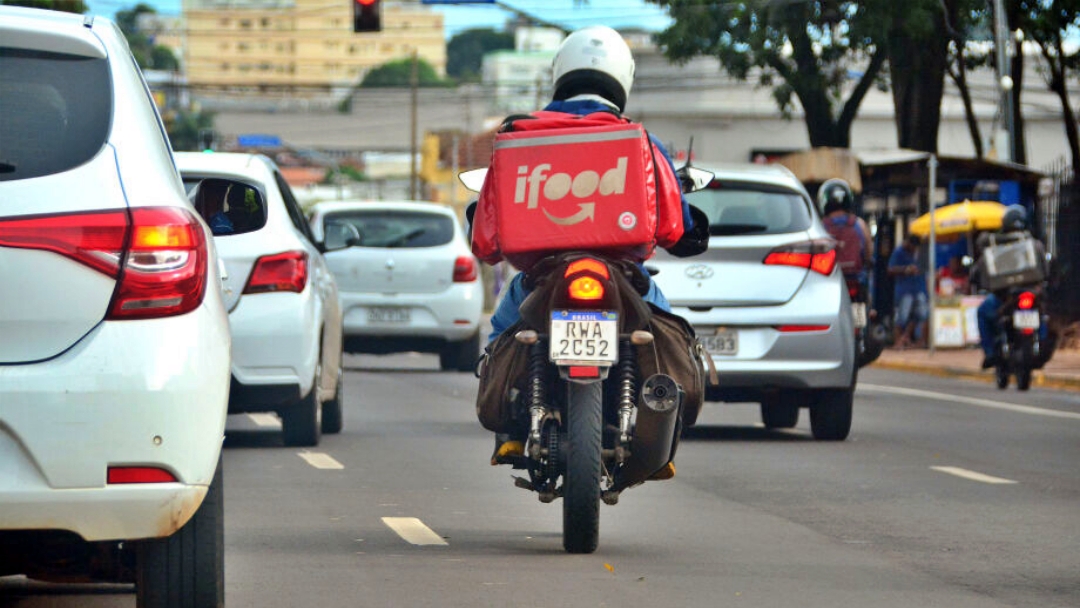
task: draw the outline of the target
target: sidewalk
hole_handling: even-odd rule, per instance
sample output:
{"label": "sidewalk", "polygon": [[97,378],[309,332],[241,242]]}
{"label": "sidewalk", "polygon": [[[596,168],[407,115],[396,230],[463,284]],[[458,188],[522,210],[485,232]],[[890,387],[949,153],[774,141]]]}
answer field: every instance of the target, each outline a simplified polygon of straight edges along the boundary
{"label": "sidewalk", "polygon": [[[886,348],[878,359],[870,367],[925,373],[941,376],[963,377],[984,380],[990,382],[994,380],[994,369],[981,370],[982,352],[979,348],[955,349],[936,349],[932,356],[928,349],[917,349],[901,350]],[[1069,390],[1080,391],[1080,351],[1058,349],[1043,369],[1033,372],[1032,385]]]}

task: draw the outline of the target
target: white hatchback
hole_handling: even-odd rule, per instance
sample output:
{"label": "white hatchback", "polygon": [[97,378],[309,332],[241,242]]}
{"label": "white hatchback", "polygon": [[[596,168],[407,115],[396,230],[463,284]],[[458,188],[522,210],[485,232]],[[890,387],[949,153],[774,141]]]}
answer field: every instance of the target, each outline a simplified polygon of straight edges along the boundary
{"label": "white hatchback", "polygon": [[222,479],[220,459],[229,387],[230,338],[212,235],[188,201],[152,98],[118,28],[110,21],[65,13],[0,6],[0,385],[0,575],[21,574],[48,580],[105,580],[135,582],[138,606],[222,605],[224,592]]}
{"label": "white hatchback", "polygon": [[434,352],[439,354],[441,369],[468,371],[474,370],[480,347],[480,320],[483,304],[483,292],[476,259],[472,254],[459,221],[451,208],[436,203],[407,201],[350,201],[320,203],[313,207],[310,220],[315,237],[329,248],[349,247],[326,255],[327,263],[336,277],[340,291],[344,318],[345,348],[348,352],[386,353],[408,351]]}
{"label": "white hatchback", "polygon": [[232,387],[229,404],[230,413],[273,411],[281,417],[285,445],[310,446],[318,444],[321,432],[338,433],[343,425],[342,319],[336,283],[313,239],[303,213],[277,166],[265,156],[248,154],[177,152],[177,164],[188,189],[199,187],[194,206],[209,224],[226,271],[222,278],[232,334]]}

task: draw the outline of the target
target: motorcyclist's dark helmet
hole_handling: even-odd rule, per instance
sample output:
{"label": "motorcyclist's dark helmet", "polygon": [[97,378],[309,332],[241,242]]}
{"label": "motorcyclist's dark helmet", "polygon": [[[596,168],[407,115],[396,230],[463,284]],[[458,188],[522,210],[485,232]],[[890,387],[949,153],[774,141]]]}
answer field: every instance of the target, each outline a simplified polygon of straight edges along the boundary
{"label": "motorcyclist's dark helmet", "polygon": [[1006,210],[1002,218],[1002,232],[1018,232],[1027,230],[1028,218],[1026,209],[1020,205],[1010,205]]}
{"label": "motorcyclist's dark helmet", "polygon": [[819,209],[826,215],[838,207],[847,212],[852,212],[854,208],[854,194],[850,186],[845,180],[837,178],[826,180],[819,188],[817,197]]}

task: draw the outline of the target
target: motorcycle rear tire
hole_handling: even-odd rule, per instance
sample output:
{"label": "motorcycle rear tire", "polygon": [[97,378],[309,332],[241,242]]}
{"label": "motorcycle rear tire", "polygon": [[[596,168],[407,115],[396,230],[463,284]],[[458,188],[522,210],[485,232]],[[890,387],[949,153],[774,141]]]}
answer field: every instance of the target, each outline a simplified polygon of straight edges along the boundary
{"label": "motorcycle rear tire", "polygon": [[563,547],[568,553],[585,554],[594,552],[598,546],[599,528],[599,510],[601,489],[602,411],[602,383],[587,384],[567,383],[567,416],[566,467],[563,484]]}
{"label": "motorcycle rear tire", "polygon": [[1006,389],[1009,384],[1009,368],[1004,364],[998,364],[995,369],[995,378],[997,387],[1002,390]]}

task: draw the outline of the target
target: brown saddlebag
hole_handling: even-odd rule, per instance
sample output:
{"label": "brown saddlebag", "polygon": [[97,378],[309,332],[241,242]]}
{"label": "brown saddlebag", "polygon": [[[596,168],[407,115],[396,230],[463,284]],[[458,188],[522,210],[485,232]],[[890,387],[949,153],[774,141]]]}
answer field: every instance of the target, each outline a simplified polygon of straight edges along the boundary
{"label": "brown saddlebag", "polygon": [[516,429],[528,428],[528,418],[519,420],[518,412],[521,408],[516,407],[516,403],[525,390],[530,345],[518,343],[513,336],[525,326],[519,321],[501,334],[486,348],[478,369],[479,383],[476,407],[478,418],[484,428],[497,433],[508,433]]}
{"label": "brown saddlebag", "polygon": [[670,376],[679,384],[685,393],[682,408],[682,420],[684,428],[695,424],[704,401],[706,380],[706,362],[709,368],[708,381],[713,384],[718,383],[711,359],[700,343],[692,326],[682,317],[650,305],[652,316],[649,329],[655,338],[651,344],[637,346],[638,366],[642,380],[658,372]]}

